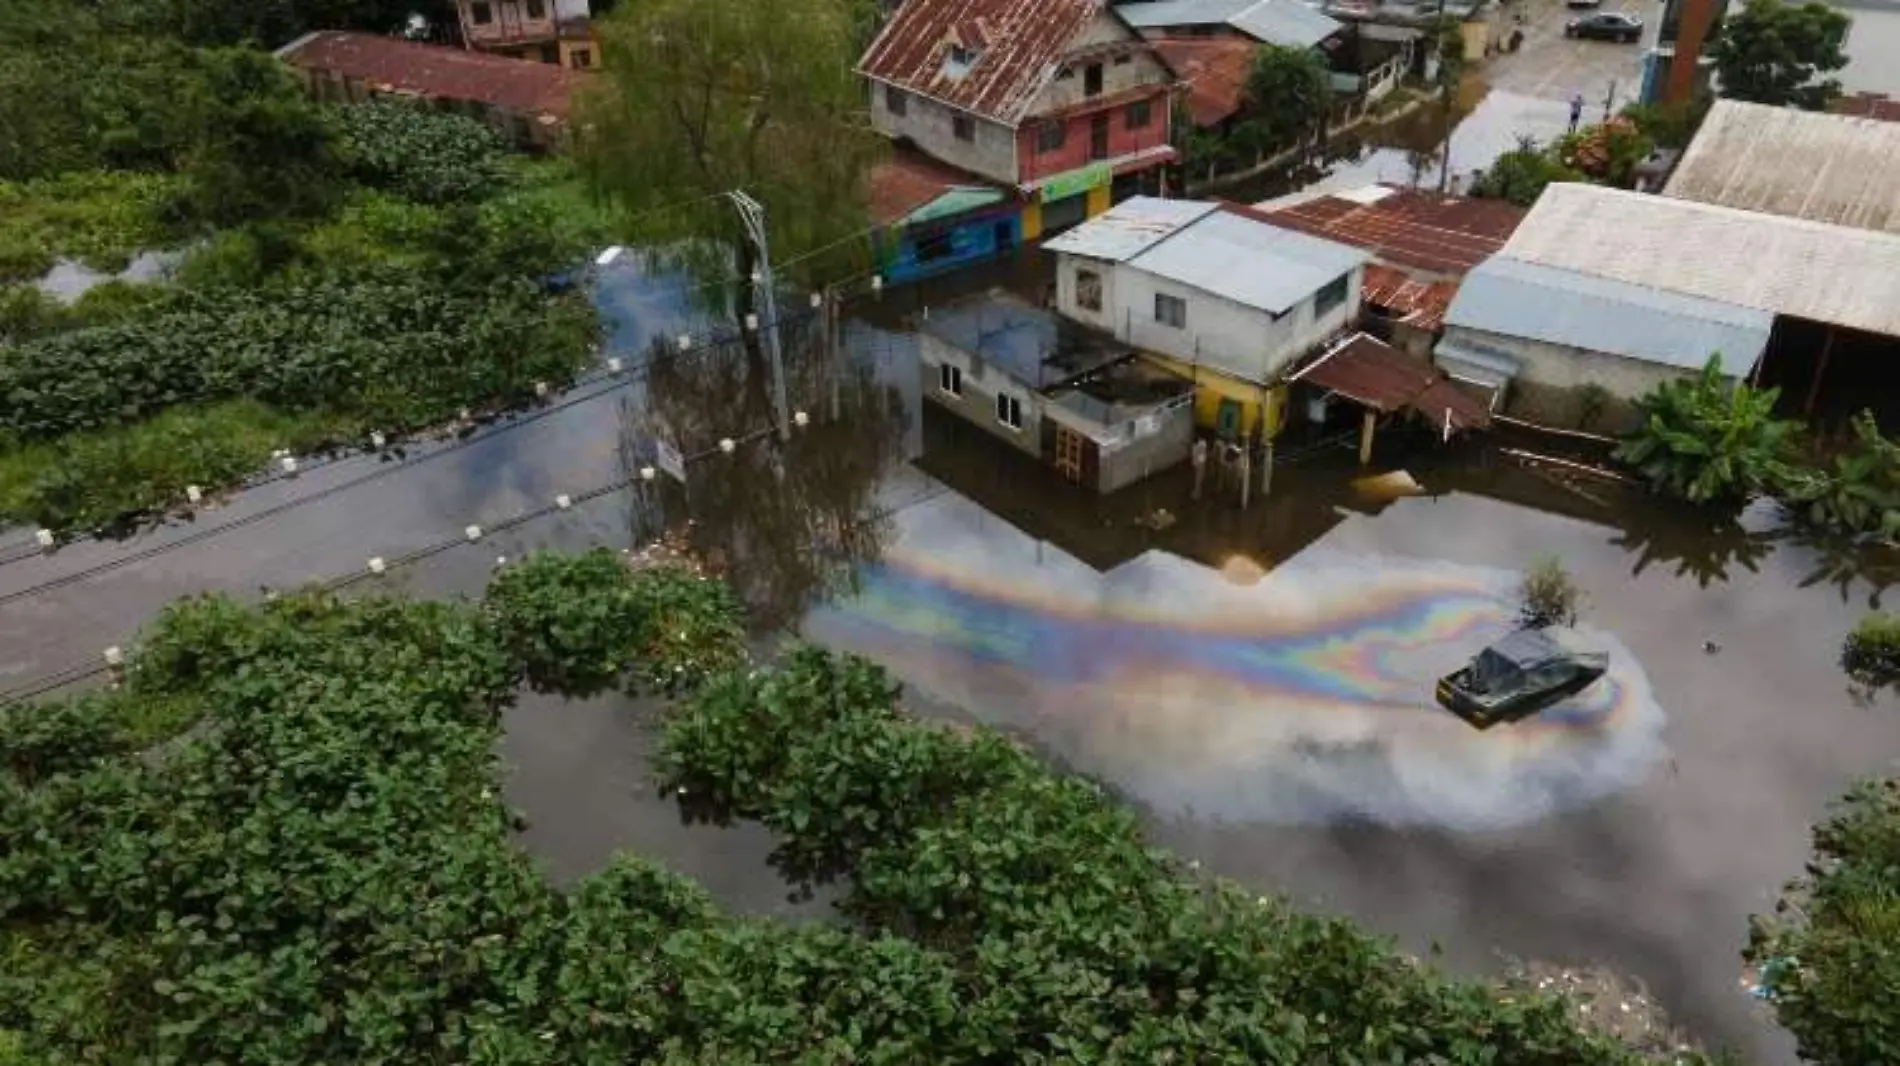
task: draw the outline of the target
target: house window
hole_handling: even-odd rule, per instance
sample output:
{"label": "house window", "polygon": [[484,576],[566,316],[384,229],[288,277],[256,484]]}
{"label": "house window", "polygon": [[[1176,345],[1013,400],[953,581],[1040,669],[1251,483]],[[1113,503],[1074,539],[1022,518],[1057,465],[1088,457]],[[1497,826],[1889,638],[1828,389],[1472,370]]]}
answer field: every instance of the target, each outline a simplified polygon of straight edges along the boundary
{"label": "house window", "polygon": [[951,396],[962,397],[962,371],[960,367],[950,364],[940,364],[939,369],[939,385],[940,391]]}
{"label": "house window", "polygon": [[546,18],[545,0],[526,0],[526,12],[527,18],[537,20]]}
{"label": "house window", "polygon": [[559,65],[559,45],[552,43],[540,45],[538,53],[539,61],[545,63]]}
{"label": "house window", "polygon": [[952,45],[949,52],[949,59],[952,64],[966,68],[973,65],[978,55],[974,50],[960,45]]}
{"label": "house window", "polygon": [[480,25],[486,25],[492,22],[492,14],[491,5],[486,2],[476,2],[471,5],[471,18],[474,23]]}
{"label": "house window", "polygon": [[919,263],[927,263],[950,257],[955,250],[951,231],[946,230],[920,239],[915,243],[915,257]]}
{"label": "house window", "polygon": [[1074,69],[1066,66],[1059,69],[1056,76],[1056,80],[1071,80],[1074,76]]}
{"label": "house window", "polygon": [[1037,131],[1037,151],[1044,153],[1054,152],[1062,148],[1065,137],[1066,123],[1059,121],[1047,121],[1040,124]]}
{"label": "house window", "polygon": [[1128,53],[1117,54],[1112,61],[1114,65],[1124,65],[1132,62],[1132,54]]}
{"label": "house window", "polygon": [[1102,308],[1102,279],[1098,272],[1087,270],[1077,270],[1076,275],[1076,303],[1079,308],[1099,312]]}
{"label": "house window", "polygon": [[889,113],[899,116],[907,115],[907,94],[903,91],[892,86],[886,86],[884,93],[886,108]]}
{"label": "house window", "polygon": [[1098,95],[1102,92],[1103,84],[1103,71],[1100,63],[1087,65],[1084,74],[1084,94],[1090,96]]}
{"label": "house window", "polygon": [[1349,282],[1349,275],[1342,275],[1319,290],[1314,299],[1314,312],[1315,318],[1323,316],[1333,309],[1341,305],[1346,300]]}
{"label": "house window", "polygon": [[1186,306],[1184,299],[1166,294],[1156,293],[1155,298],[1154,313],[1156,322],[1178,329],[1185,328]]}
{"label": "house window", "polygon": [[999,422],[1015,430],[1021,430],[1023,426],[1020,402],[1015,396],[999,393],[996,397],[996,415]]}
{"label": "house window", "polygon": [[1147,127],[1151,120],[1151,101],[1143,100],[1129,104],[1125,111],[1125,128],[1129,130],[1141,129]]}
{"label": "house window", "polygon": [[952,122],[954,135],[957,140],[968,142],[974,142],[974,121],[971,116],[958,114],[953,116]]}
{"label": "house window", "polygon": [[591,49],[579,48],[572,51],[572,61],[574,69],[586,69],[591,67],[592,63]]}

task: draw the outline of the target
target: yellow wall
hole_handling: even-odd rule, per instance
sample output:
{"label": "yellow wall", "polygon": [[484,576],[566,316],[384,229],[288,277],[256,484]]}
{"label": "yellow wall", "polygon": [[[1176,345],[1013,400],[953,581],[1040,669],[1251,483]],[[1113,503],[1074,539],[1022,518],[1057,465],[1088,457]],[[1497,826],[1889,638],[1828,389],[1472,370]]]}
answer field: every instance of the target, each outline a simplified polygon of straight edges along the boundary
{"label": "yellow wall", "polygon": [[1284,422],[1286,391],[1284,386],[1266,387],[1234,378],[1220,372],[1151,353],[1143,353],[1152,363],[1195,382],[1195,417],[1198,428],[1211,431],[1218,428],[1218,417],[1222,399],[1234,400],[1240,407],[1239,433],[1243,436],[1257,437],[1263,418],[1267,436],[1277,436]]}
{"label": "yellow wall", "polygon": [[[559,51],[560,65],[569,69],[591,69],[599,67],[600,54],[598,48],[591,37],[562,39],[559,43]],[[590,68],[576,68],[573,53],[577,49],[586,49],[590,54]]]}
{"label": "yellow wall", "polygon": [[1020,217],[1021,239],[1026,242],[1038,239],[1042,232],[1041,205],[1039,201],[1031,200],[1023,204]]}
{"label": "yellow wall", "polygon": [[1088,190],[1086,194],[1085,211],[1087,217],[1093,217],[1105,212],[1110,209],[1112,187],[1108,185],[1102,185]]}

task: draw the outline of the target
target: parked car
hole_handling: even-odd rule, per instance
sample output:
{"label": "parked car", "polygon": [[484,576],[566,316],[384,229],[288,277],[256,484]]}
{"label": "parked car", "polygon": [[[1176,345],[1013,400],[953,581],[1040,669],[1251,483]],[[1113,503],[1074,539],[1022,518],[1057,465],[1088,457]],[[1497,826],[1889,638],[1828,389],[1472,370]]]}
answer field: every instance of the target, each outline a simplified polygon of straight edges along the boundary
{"label": "parked car", "polygon": [[1602,0],[1566,0],[1566,7],[1574,10],[1593,9],[1601,6]]}
{"label": "parked car", "polygon": [[1565,36],[1582,39],[1596,39],[1628,43],[1637,42],[1641,37],[1644,23],[1639,17],[1621,12],[1597,12],[1569,21],[1565,27]]}
{"label": "parked car", "polygon": [[1580,650],[1566,630],[1524,628],[1514,631],[1480,652],[1467,665],[1439,680],[1436,689],[1437,702],[1481,730],[1501,721],[1517,721],[1585,690],[1606,672],[1609,660],[1606,653]]}

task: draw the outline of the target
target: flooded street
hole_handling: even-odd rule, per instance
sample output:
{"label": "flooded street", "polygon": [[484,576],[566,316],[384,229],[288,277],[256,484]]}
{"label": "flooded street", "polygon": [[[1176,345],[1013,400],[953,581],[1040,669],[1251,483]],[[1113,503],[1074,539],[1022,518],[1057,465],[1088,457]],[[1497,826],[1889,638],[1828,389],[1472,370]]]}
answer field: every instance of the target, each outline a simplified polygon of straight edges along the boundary
{"label": "flooded street", "polygon": [[[629,257],[603,275],[601,303],[614,328],[605,353],[625,362],[542,411],[389,461],[363,456],[325,464],[126,543],[81,543],[46,557],[19,551],[20,530],[0,536],[0,686],[14,693],[88,668],[171,598],[213,588],[242,595],[363,572],[367,557],[429,553],[376,582],[430,596],[478,593],[498,562],[538,547],[639,546],[670,528],[734,582],[766,626],[874,657],[904,679],[917,712],[991,723],[1108,782],[1145,810],[1157,839],[1220,873],[1356,919],[1463,969],[1495,969],[1500,955],[1608,965],[1647,982],[1692,1032],[1766,1063],[1790,1060],[1785,1040],[1757,1021],[1737,984],[1745,922],[1805,860],[1808,826],[1851,777],[1884,769],[1900,750],[1900,705],[1857,706],[1834,659],[1875,588],[1858,574],[1870,560],[1773,539],[1759,519],[1717,524],[1609,484],[1567,485],[1480,447],[1443,451],[1382,434],[1375,471],[1402,465],[1423,494],[1364,492],[1352,454],[1332,446],[1285,456],[1268,497],[1244,510],[1213,487],[1196,501],[1185,468],[1100,499],[920,403],[911,316],[955,293],[1001,283],[1034,294],[1047,280],[1034,258],[852,307],[836,361],[810,316],[786,332],[792,407],[814,417],[783,446],[771,436],[769,390],[757,355],[741,343],[703,344],[709,325],[678,278],[642,276]],[[728,905],[752,912],[812,916],[822,906],[788,904],[762,832],[685,827],[645,781],[654,707],[616,697],[579,703],[528,697],[508,715],[509,797],[531,820],[524,842],[561,881],[596,868],[614,848],[633,847],[703,881]],[[1508,626],[1516,575],[1541,556],[1558,556],[1586,593],[1584,633],[1613,656],[1610,676],[1580,699],[1518,725],[1477,732],[1435,706],[1430,683]],[[687,483],[628,481],[663,434],[690,457]],[[702,337],[690,353],[673,355],[682,332]],[[560,510],[552,499],[612,488]]]}

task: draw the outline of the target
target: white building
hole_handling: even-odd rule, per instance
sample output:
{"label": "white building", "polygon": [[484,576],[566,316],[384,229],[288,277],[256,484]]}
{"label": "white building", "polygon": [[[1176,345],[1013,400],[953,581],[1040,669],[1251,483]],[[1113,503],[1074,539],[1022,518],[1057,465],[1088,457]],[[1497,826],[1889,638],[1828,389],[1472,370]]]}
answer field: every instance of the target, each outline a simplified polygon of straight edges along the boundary
{"label": "white building", "polygon": [[1135,198],[1043,246],[1057,255],[1057,308],[1063,315],[1107,331],[1140,350],[1167,356],[1198,371],[1214,371],[1246,383],[1270,386],[1291,363],[1352,323],[1359,313],[1364,266],[1371,257],[1363,250],[1278,227],[1240,205]]}

